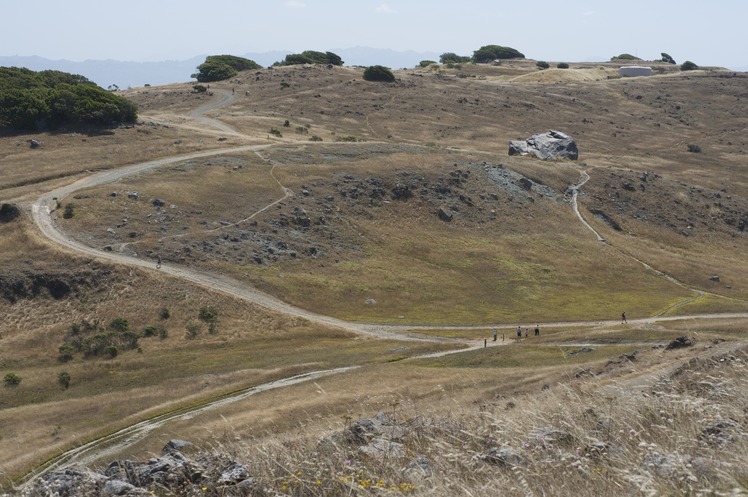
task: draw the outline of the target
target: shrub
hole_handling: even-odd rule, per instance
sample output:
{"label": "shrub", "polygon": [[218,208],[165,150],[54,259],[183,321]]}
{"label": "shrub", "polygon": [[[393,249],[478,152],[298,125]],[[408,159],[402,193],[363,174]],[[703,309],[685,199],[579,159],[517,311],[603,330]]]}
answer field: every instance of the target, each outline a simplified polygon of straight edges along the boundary
{"label": "shrub", "polygon": [[71,380],[71,376],[66,372],[60,372],[57,377],[58,377],[58,382],[64,389],[68,389],[70,385]]}
{"label": "shrub", "polygon": [[66,219],[70,219],[74,217],[75,212],[75,204],[71,203],[68,203],[65,207],[64,211],[63,212],[63,218]]}
{"label": "shrub", "polygon": [[676,64],[675,60],[668,54],[666,53],[661,53],[661,61],[664,62],[672,64]]}
{"label": "shrub", "polygon": [[567,69],[569,68],[569,64],[564,62],[562,62],[557,64],[557,68],[562,69]]}
{"label": "shrub", "polygon": [[108,345],[105,350],[105,354],[110,358],[115,358],[118,354],[118,350],[117,346],[113,345]]}
{"label": "shrub", "polygon": [[151,337],[157,335],[158,331],[158,329],[154,326],[148,326],[144,329],[143,333],[143,337]]}
{"label": "shrub", "polygon": [[161,326],[158,326],[158,334],[160,339],[162,340],[168,337],[168,331],[165,327]]}
{"label": "shrub", "polygon": [[164,307],[163,306],[159,312],[159,317],[163,320],[168,320],[170,317],[170,312],[168,308]]}
{"label": "shrub", "polygon": [[436,62],[431,60],[421,60],[418,65],[423,68],[433,64],[436,64]]}
{"label": "shrub", "polygon": [[680,69],[682,71],[687,71],[699,69],[698,65],[688,60],[681,64]]}
{"label": "shrub", "polygon": [[193,85],[193,91],[197,93],[203,93],[207,92],[207,87],[203,85]]}
{"label": "shrub", "polygon": [[58,361],[62,363],[68,362],[74,358],[75,347],[69,344],[64,344],[59,347],[58,352],[59,352]]}
{"label": "shrub", "polygon": [[7,387],[15,387],[19,385],[22,380],[23,379],[14,373],[9,373],[4,376],[4,385]]}
{"label": "shrub", "polygon": [[196,339],[200,332],[200,324],[190,321],[185,327],[186,331],[186,339]]}
{"label": "shrub", "polygon": [[274,127],[270,129],[269,133],[274,136],[281,138],[283,136],[281,132],[281,131]]}
{"label": "shrub", "polygon": [[200,320],[204,322],[209,323],[217,321],[218,315],[218,311],[215,307],[209,306],[204,306],[199,309],[198,316]]}
{"label": "shrub", "polygon": [[693,144],[688,144],[687,146],[688,152],[695,153],[700,153],[701,151],[701,149],[699,145]]}
{"label": "shrub", "polygon": [[394,82],[396,79],[394,75],[390,69],[386,67],[379,65],[374,65],[366,68],[363,74],[363,79],[367,81],[390,82]]}
{"label": "shrub", "polygon": [[524,54],[511,47],[506,47],[498,45],[486,45],[475,51],[472,58],[473,62],[480,63],[484,63],[491,62],[498,59],[506,59],[525,58]]}
{"label": "shrub", "polygon": [[550,66],[551,65],[547,62],[543,61],[537,61],[535,66],[542,70],[544,69],[548,69]]}
{"label": "shrub", "polygon": [[316,135],[314,135],[310,137],[310,141],[320,142],[324,140],[320,137]]}
{"label": "shrub", "polygon": [[20,210],[17,206],[13,204],[3,203],[0,207],[0,222],[8,222],[14,220],[20,216]]}
{"label": "shrub", "polygon": [[126,332],[130,330],[130,325],[127,319],[119,317],[112,320],[109,326],[110,329],[116,332],[120,332],[121,333]]}

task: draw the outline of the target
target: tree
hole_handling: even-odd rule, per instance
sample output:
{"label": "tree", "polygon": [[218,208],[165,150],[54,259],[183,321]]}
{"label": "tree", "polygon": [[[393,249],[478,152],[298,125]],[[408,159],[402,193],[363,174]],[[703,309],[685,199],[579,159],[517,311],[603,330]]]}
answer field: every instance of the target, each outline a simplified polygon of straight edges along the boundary
{"label": "tree", "polygon": [[471,57],[467,56],[460,56],[453,53],[444,53],[440,55],[440,63],[445,64],[453,64],[466,63],[471,61]]}
{"label": "tree", "polygon": [[615,56],[611,58],[611,61],[617,60],[641,60],[641,59],[633,55],[626,53],[622,53],[621,55]]}
{"label": "tree", "polygon": [[226,80],[236,76],[238,73],[235,69],[225,64],[218,62],[206,62],[197,67],[198,73],[191,75],[200,83]]}
{"label": "tree", "polygon": [[548,62],[544,61],[537,61],[535,66],[542,70],[544,69],[548,69],[550,66],[550,64]]}
{"label": "tree", "polygon": [[668,54],[663,52],[662,54],[661,52],[661,61],[664,62],[672,64],[676,64],[676,61]]}
{"label": "tree", "polygon": [[389,68],[379,65],[374,65],[366,68],[363,74],[363,79],[367,81],[392,82],[396,80],[395,76]]}
{"label": "tree", "polygon": [[59,71],[45,71],[37,72],[19,68],[0,68],[0,125],[16,129],[40,130],[57,128],[67,125],[87,125],[104,126],[116,122],[133,122],[137,117],[137,108],[132,102],[99,87],[82,76],[70,74]]}
{"label": "tree", "polygon": [[208,82],[225,80],[235,76],[240,71],[261,69],[260,65],[250,59],[229,55],[212,55],[206,57],[205,62],[197,67],[198,72],[190,76],[194,78],[199,82]]}
{"label": "tree", "polygon": [[486,45],[475,51],[473,54],[472,60],[477,63],[484,63],[491,62],[498,59],[506,59],[525,58],[525,55],[513,48],[496,45]]}
{"label": "tree", "polygon": [[289,65],[314,64],[330,64],[336,66],[342,66],[344,62],[341,57],[334,53],[330,52],[322,52],[309,50],[298,54],[287,54],[284,61],[273,64],[282,66]]}
{"label": "tree", "polygon": [[557,68],[562,69],[567,69],[569,68],[569,64],[564,62],[562,62],[557,64]]}
{"label": "tree", "polygon": [[687,71],[699,69],[699,66],[692,62],[687,60],[682,65],[681,63],[680,70],[683,71]]}
{"label": "tree", "polygon": [[418,66],[422,68],[426,67],[433,64],[436,64],[436,62],[431,60],[423,60],[419,62]]}

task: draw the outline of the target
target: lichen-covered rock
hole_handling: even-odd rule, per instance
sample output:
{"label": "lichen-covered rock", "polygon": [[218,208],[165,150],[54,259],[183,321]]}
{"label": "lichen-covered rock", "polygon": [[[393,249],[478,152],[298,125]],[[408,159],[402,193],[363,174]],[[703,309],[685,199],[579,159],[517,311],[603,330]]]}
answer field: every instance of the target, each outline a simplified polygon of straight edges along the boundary
{"label": "lichen-covered rock", "polygon": [[544,133],[540,133],[533,135],[525,141],[518,140],[510,141],[509,148],[509,155],[531,155],[544,160],[556,160],[560,159],[577,160],[579,155],[576,142],[568,135],[562,132],[553,130],[550,130]]}

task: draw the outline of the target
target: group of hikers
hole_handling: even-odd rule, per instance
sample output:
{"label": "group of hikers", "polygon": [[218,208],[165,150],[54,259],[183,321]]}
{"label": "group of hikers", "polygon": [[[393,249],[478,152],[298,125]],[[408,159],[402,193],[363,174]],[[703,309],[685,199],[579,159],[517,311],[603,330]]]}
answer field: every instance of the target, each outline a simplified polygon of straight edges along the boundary
{"label": "group of hikers", "polygon": [[[522,339],[522,327],[518,326],[516,331],[517,339]],[[539,325],[536,325],[534,332],[534,336],[540,336],[540,330]],[[495,327],[492,331],[493,335],[493,341],[497,341],[497,330]],[[530,329],[526,327],[524,331],[525,338],[529,338]],[[502,334],[502,341],[504,338]]]}
{"label": "group of hikers", "polygon": [[[522,338],[523,330],[520,324],[516,329],[516,336],[519,341]],[[621,315],[621,323],[623,324],[627,323],[625,310]],[[540,336],[540,330],[539,325],[536,325],[534,332],[534,336]],[[492,331],[493,335],[493,341],[497,341],[497,329],[494,327]],[[529,328],[524,328],[524,337],[528,339],[530,330]],[[503,341],[503,334],[502,339]]]}

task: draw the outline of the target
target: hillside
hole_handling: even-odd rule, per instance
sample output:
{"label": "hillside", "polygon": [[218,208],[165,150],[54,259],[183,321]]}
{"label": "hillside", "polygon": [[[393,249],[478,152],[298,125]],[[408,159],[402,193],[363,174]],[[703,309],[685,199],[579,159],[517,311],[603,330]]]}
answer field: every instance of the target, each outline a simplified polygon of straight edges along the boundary
{"label": "hillside", "polygon": [[[146,459],[173,437],[228,451],[262,476],[263,491],[292,496],[294,487],[253,450],[276,451],[285,468],[319,472],[319,492],[308,479],[296,492],[334,496],[339,472],[303,463],[318,441],[355,420],[388,411],[408,426],[404,454],[384,464],[343,444],[323,453],[334,459],[345,451],[359,475],[395,484],[397,493],[440,496],[468,487],[474,495],[539,493],[558,495],[593,480],[589,495],[606,493],[726,491],[740,486],[745,418],[739,414],[745,385],[742,369],[748,299],[746,226],[748,213],[745,74],[715,69],[680,73],[668,69],[650,78],[617,78],[614,64],[572,64],[569,70],[538,71],[531,60],[396,71],[397,84],[366,83],[359,67],[294,66],[250,71],[196,94],[188,83],[123,91],[138,107],[140,122],[103,133],[49,133],[0,137],[0,203],[18,206],[21,214],[0,223],[0,308],[6,317],[0,331],[0,371],[23,378],[2,391],[0,469],[5,484],[72,446],[161,415],[184,412],[223,397],[237,400],[167,422],[148,433],[80,457],[86,464],[105,464],[116,458]],[[548,161],[507,155],[507,142],[553,128],[573,136],[580,149],[579,161]],[[567,433],[570,441],[533,449],[521,441],[549,425]],[[331,371],[328,375],[243,398],[236,393],[293,376]],[[420,454],[428,457],[432,478],[406,479],[397,471]],[[510,447],[538,482],[513,471],[496,453]],[[684,458],[707,452],[704,473],[679,471]],[[715,441],[703,435],[717,417],[734,437]],[[543,336],[512,341],[516,326],[533,327],[538,323]],[[663,347],[682,335],[696,344],[671,353]],[[552,483],[580,468],[566,488]],[[57,380],[64,371],[71,380],[66,388]],[[687,426],[681,447],[676,425]],[[491,343],[492,327],[504,338]],[[44,143],[31,150],[30,138]],[[630,323],[618,324],[624,310]]]}

